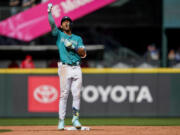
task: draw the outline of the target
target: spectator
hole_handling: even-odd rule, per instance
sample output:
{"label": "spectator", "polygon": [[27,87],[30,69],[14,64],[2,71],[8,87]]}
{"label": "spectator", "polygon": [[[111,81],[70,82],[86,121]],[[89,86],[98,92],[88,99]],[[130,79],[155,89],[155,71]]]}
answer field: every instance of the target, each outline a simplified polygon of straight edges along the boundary
{"label": "spectator", "polygon": [[176,53],[175,60],[176,58],[176,61],[180,62],[180,48],[179,48]]}
{"label": "spectator", "polygon": [[35,0],[22,0],[22,6],[24,9],[25,10],[35,5]]}
{"label": "spectator", "polygon": [[175,60],[175,56],[176,56],[174,49],[172,49],[169,51],[168,58],[170,60]]}
{"label": "spectator", "polygon": [[19,68],[19,66],[15,60],[12,60],[10,64],[9,63],[8,68]]}
{"label": "spectator", "polygon": [[21,68],[35,68],[34,63],[32,59],[32,56],[30,55],[26,55],[26,57],[21,63]]}
{"label": "spectator", "polygon": [[159,54],[158,50],[157,50],[155,45],[154,44],[150,44],[149,46],[148,44],[146,55],[145,53],[145,58],[148,60],[159,60]]}
{"label": "spectator", "polygon": [[50,0],[41,0],[41,3],[45,3],[46,2]]}
{"label": "spectator", "polygon": [[20,0],[10,0],[9,3],[9,5],[11,8],[10,12],[11,10],[11,15],[13,15],[17,13],[18,11],[17,7],[20,5]]}

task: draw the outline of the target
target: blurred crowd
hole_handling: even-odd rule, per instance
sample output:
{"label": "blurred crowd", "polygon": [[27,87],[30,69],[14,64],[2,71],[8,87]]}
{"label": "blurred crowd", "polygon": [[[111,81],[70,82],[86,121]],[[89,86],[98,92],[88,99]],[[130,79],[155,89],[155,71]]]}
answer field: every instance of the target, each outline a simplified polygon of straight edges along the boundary
{"label": "blurred crowd", "polygon": [[[158,49],[157,49],[155,44],[151,44],[147,46],[147,51],[144,56],[147,61],[156,60],[160,60],[160,54]],[[173,49],[170,49],[168,53],[168,57],[167,57],[169,61],[175,61],[180,62],[180,46],[177,50]]]}
{"label": "blurred crowd", "polygon": [[180,48],[176,49],[178,50],[172,49],[170,50],[168,54],[168,59],[171,60],[180,62]]}
{"label": "blurred crowd", "polygon": [[21,64],[19,65],[16,60],[13,60],[9,63],[8,68],[35,68],[34,62],[31,55],[26,55],[25,59],[21,61],[23,62],[19,63]]}
{"label": "blurred crowd", "polygon": [[[34,61],[31,55],[29,54],[27,54],[24,59],[20,62],[18,62],[15,60],[11,60],[8,65],[7,68],[26,68],[31,69],[36,68],[35,62]],[[51,60],[47,63],[46,68],[57,68],[58,66],[57,62],[58,64],[58,62],[56,58],[55,58]],[[88,64],[88,62],[86,60],[82,60],[81,64],[81,68],[82,67],[84,68],[89,67]]]}
{"label": "blurred crowd", "polygon": [[37,4],[49,1],[50,0],[9,0],[9,5],[11,8],[11,15],[13,15],[19,12],[19,7],[21,7],[21,9],[25,10],[36,5]]}
{"label": "blurred crowd", "polygon": [[[134,42],[129,42],[129,40],[134,39],[128,35],[126,36],[128,37],[123,36],[125,31],[123,31],[119,28],[118,30],[113,28],[113,27],[98,26],[98,25],[93,27],[88,25],[89,26],[82,26],[76,25],[76,21],[74,24],[73,30],[73,34],[74,33],[83,37],[84,43],[85,45],[89,44],[90,45],[102,44],[105,48],[103,53],[104,57],[102,62],[102,59],[101,62],[97,60],[93,63],[93,62],[88,61],[89,63],[88,64],[86,60],[82,62],[82,67],[122,67],[122,64],[127,64],[127,67],[137,67],[136,63],[139,64],[138,62],[142,61],[141,64],[145,62],[149,64],[153,64],[150,62],[155,61],[159,62],[161,60],[160,55],[161,57],[161,51],[157,47],[161,46],[156,42],[152,44],[146,45],[145,41],[142,41],[143,45],[137,51],[136,46],[134,48],[133,43]],[[2,36],[0,36],[0,45],[55,45],[55,41],[57,41],[51,35],[51,33],[48,33],[30,42],[25,42],[10,38]],[[21,11],[25,10],[34,6],[40,3],[47,2],[50,0],[9,0],[10,12],[8,12],[12,15],[13,15]],[[25,64],[14,61],[10,62],[8,67],[27,68],[33,68],[37,67],[36,64],[31,64],[34,62],[33,61],[32,56],[27,56],[24,61],[24,63]],[[173,61],[180,62],[180,48],[178,49],[173,49],[169,50],[168,55],[168,59],[169,61]],[[57,67],[57,60],[53,59],[46,64],[47,67]],[[132,59],[132,63],[127,63],[131,61]],[[143,34],[146,31],[142,31]],[[124,38],[127,38],[127,40],[122,38],[126,37]],[[125,40],[122,43],[122,39]],[[32,63],[28,65],[30,61]],[[119,33],[124,33],[120,35],[119,34]],[[138,45],[137,41],[135,44]],[[136,57],[137,55],[141,57]]]}
{"label": "blurred crowd", "polygon": [[144,56],[147,61],[155,60],[159,60],[159,51],[156,47],[155,44],[151,44],[147,46],[147,51]]}

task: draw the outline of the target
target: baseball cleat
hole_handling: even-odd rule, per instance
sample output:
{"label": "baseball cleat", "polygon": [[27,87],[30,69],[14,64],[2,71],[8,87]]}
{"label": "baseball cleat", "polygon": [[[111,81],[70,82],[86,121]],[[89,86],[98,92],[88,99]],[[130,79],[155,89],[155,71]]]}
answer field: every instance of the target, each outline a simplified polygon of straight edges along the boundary
{"label": "baseball cleat", "polygon": [[59,120],[58,126],[58,130],[64,130],[64,120]]}
{"label": "baseball cleat", "polygon": [[81,129],[81,122],[80,124],[78,116],[73,116],[72,123],[75,128],[80,129]]}

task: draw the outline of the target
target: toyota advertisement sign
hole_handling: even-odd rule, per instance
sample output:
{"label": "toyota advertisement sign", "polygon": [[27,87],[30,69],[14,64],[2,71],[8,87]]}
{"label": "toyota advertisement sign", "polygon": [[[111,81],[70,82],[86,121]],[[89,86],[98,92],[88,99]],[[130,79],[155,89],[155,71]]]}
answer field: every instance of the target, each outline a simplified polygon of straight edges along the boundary
{"label": "toyota advertisement sign", "polygon": [[104,88],[103,86],[99,86],[89,85],[85,87],[84,86],[82,93],[82,97],[85,102],[90,103],[95,103],[99,98],[102,103],[106,103],[110,100],[115,103],[122,103],[126,101],[130,103],[140,103],[144,101],[148,103],[152,103],[153,102],[153,98],[151,94],[150,90],[148,86],[140,86],[142,87],[136,86],[127,86],[117,85],[113,87],[114,86],[110,86],[110,85]]}
{"label": "toyota advertisement sign", "polygon": [[[180,91],[179,93],[180,85],[179,80],[180,76],[180,72],[173,71],[173,73],[167,72],[168,73],[156,72],[149,73],[141,72],[143,73],[129,72],[126,73],[122,72],[114,73],[114,68],[112,73],[110,72],[106,73],[92,72],[83,72],[83,85],[81,93],[81,97],[80,116],[83,117],[147,117],[151,116],[152,117],[180,116],[180,108],[178,107],[180,102]],[[59,104],[60,88],[59,78],[56,71],[52,73],[53,72],[44,72],[40,73],[39,69],[35,72],[29,72],[29,70],[24,74],[19,73],[13,74],[0,74],[0,83],[1,89],[0,99],[4,102],[0,102],[0,108],[1,106],[0,115],[2,117],[58,117]],[[70,91],[67,104],[67,110],[66,117],[72,117],[72,95]]]}
{"label": "toyota advertisement sign", "polygon": [[58,110],[59,92],[60,92],[59,85],[59,79],[58,77],[50,76],[32,76],[28,77],[28,111],[31,112],[57,112]]}
{"label": "toyota advertisement sign", "polygon": [[[128,116],[141,116],[158,115],[169,111],[169,93],[170,95],[168,79],[161,80],[161,76],[157,76],[156,74],[135,74],[132,76],[129,74],[103,74],[99,75],[95,74],[83,74],[83,86],[81,94],[81,116]],[[60,93],[59,80],[58,76],[28,76],[28,113],[57,113],[59,108],[58,109],[59,99]],[[71,116],[72,112],[72,97],[70,93],[67,108],[67,116]]]}

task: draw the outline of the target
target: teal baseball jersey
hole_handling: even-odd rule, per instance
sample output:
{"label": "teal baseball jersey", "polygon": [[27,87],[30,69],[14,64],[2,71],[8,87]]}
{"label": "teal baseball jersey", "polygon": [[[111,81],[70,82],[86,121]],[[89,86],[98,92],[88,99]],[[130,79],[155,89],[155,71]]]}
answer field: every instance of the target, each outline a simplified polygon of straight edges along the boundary
{"label": "teal baseball jersey", "polygon": [[77,48],[84,48],[84,45],[81,37],[77,35],[74,34],[68,35],[63,32],[59,30],[55,24],[54,20],[50,12],[48,15],[48,17],[52,30],[52,34],[53,36],[57,36],[57,39],[56,44],[58,47],[60,58],[61,62],[69,64],[76,64],[80,63],[81,57],[74,51],[76,50],[72,50],[65,47],[66,44],[70,43]]}

